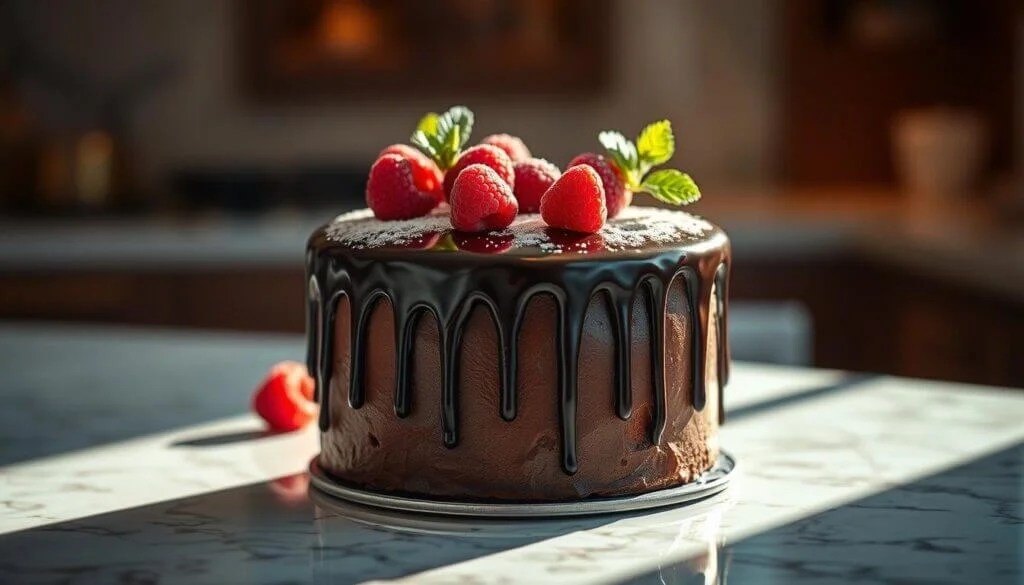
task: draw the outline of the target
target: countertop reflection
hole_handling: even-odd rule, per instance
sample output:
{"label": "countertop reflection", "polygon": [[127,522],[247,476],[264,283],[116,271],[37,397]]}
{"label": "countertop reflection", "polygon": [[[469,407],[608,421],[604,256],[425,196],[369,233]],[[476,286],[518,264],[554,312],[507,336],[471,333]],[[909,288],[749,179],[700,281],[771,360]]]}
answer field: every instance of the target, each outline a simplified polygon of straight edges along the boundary
{"label": "countertop reflection", "polygon": [[[1006,390],[831,371],[737,364],[725,399],[729,417],[721,442],[739,460],[739,474],[727,492],[690,505],[637,513],[542,521],[468,520],[382,512],[333,500],[310,491],[306,467],[319,448],[317,430],[270,435],[253,416],[242,413],[248,392],[273,357],[287,359],[302,349],[300,339],[116,329],[0,325],[0,363],[9,375],[0,392],[7,405],[16,404],[24,425],[0,424],[0,442],[6,449],[0,481],[0,583],[511,583],[1020,583],[1024,578],[1024,426],[1024,396]],[[150,427],[162,408],[177,417],[171,427]]]}

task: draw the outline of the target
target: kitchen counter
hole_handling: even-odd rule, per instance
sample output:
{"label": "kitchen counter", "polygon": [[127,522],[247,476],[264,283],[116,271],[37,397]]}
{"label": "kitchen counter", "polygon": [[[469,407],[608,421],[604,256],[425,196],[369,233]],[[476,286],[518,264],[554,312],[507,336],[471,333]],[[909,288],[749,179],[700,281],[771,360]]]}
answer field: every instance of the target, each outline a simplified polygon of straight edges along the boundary
{"label": "kitchen counter", "polygon": [[[921,206],[883,192],[760,192],[747,194],[731,189],[720,190],[731,195],[710,196],[688,210],[710,218],[728,230],[738,261],[831,259],[844,253],[885,266],[946,280],[1018,302],[1024,302],[1024,232],[1011,226],[1001,226],[992,211],[964,201]],[[188,220],[97,220],[69,223],[40,221],[0,223],[0,272],[42,272],[68,270],[145,270],[179,268],[201,271],[232,267],[277,269],[301,266],[304,243],[313,229],[344,209],[284,213],[247,219],[219,217]]]}
{"label": "kitchen counter", "polygon": [[474,522],[385,513],[337,503],[307,491],[304,469],[317,450],[316,429],[270,436],[246,410],[250,390],[274,361],[302,356],[299,338],[9,324],[0,326],[0,363],[5,373],[0,398],[0,583],[352,583],[356,582],[477,583],[850,583],[1020,583],[1024,576],[1024,425],[1024,395],[997,389],[830,371],[737,364],[725,399],[729,417],[721,442],[739,461],[739,476],[726,493],[690,506],[573,520]]}

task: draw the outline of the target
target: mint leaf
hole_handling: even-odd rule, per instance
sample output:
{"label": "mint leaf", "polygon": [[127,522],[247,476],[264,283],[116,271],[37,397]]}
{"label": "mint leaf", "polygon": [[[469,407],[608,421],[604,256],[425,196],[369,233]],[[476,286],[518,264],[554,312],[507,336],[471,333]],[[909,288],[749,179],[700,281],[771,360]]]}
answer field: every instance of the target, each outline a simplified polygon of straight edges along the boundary
{"label": "mint leaf", "polygon": [[654,171],[642,183],[640,190],[645,191],[661,201],[676,205],[684,205],[692,203],[700,199],[701,194],[696,184],[689,175],[673,169]]}
{"label": "mint leaf", "polygon": [[460,131],[460,126],[456,125],[451,128],[446,138],[444,143],[441,148],[442,158],[441,168],[447,169],[453,166],[459,155],[461,142]]}
{"label": "mint leaf", "polygon": [[641,132],[637,140],[637,147],[639,158],[643,166],[647,169],[667,162],[674,155],[675,141],[671,125],[668,120],[661,120],[645,127]]}
{"label": "mint leaf", "polygon": [[473,125],[474,117],[472,111],[463,106],[454,106],[443,114],[428,113],[419,122],[416,130],[411,137],[410,142],[431,158],[443,170],[447,170],[455,163],[463,147],[469,140]]}
{"label": "mint leaf", "polygon": [[619,132],[615,131],[604,131],[599,134],[599,140],[623,171],[632,171],[638,168],[639,159],[636,147],[632,142]]}
{"label": "mint leaf", "polygon": [[434,136],[428,135],[423,130],[416,130],[410,138],[410,143],[415,146],[421,151],[436,162],[439,155],[439,150]]}
{"label": "mint leaf", "polygon": [[470,139],[474,123],[474,115],[471,110],[463,106],[457,106],[450,109],[448,113],[451,115],[455,125],[459,128],[461,139],[459,146],[460,149],[464,148]]}
{"label": "mint leaf", "polygon": [[439,117],[437,125],[437,133],[442,143],[448,143],[450,135],[454,128],[458,128],[460,140],[457,146],[459,150],[467,143],[470,137],[474,121],[474,116],[471,110],[463,106],[454,106]]}
{"label": "mint leaf", "polygon": [[640,177],[640,164],[637,149],[633,142],[617,131],[604,131],[599,134],[599,140],[606,149],[616,165],[623,172],[628,186],[632,189],[637,189]]}
{"label": "mint leaf", "polygon": [[442,144],[437,139],[438,128],[440,123],[440,117],[437,113],[430,112],[423,117],[419,122],[416,129],[410,139],[411,143],[436,162],[442,151]]}
{"label": "mint leaf", "polygon": [[474,120],[473,112],[464,106],[455,106],[447,110],[444,114],[428,113],[420,121],[410,139],[411,143],[428,156],[443,170],[449,169],[456,161],[463,147],[469,140]]}
{"label": "mint leaf", "polygon": [[432,136],[437,134],[437,131],[440,117],[437,113],[431,112],[422,117],[417,126],[417,130],[428,136]]}

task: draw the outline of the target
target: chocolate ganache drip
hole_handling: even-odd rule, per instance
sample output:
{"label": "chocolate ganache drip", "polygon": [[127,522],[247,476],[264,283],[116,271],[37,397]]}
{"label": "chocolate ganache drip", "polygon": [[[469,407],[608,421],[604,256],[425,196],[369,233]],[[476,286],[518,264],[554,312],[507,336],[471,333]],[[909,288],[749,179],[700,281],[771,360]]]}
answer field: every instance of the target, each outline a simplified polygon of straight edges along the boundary
{"label": "chocolate ganache drip", "polygon": [[477,305],[486,308],[497,331],[500,391],[498,415],[507,422],[517,417],[517,342],[528,304],[536,295],[550,295],[557,309],[556,354],[562,467],[568,475],[577,472],[578,358],[586,313],[595,295],[604,295],[613,327],[615,384],[614,408],[619,418],[628,419],[632,411],[630,347],[632,307],[640,294],[650,319],[654,411],[650,431],[650,443],[659,444],[666,422],[665,323],[669,290],[677,278],[683,280],[690,317],[693,408],[702,411],[707,401],[706,376],[711,301],[716,303],[718,393],[727,381],[729,368],[726,303],[730,256],[727,237],[715,226],[683,213],[638,208],[611,222],[601,233],[589,236],[572,236],[547,229],[529,215],[514,225],[512,234],[470,236],[448,233],[445,222],[432,217],[416,223],[389,226],[363,215],[344,216],[313,234],[307,252],[307,364],[317,381],[317,399],[321,404],[319,424],[322,432],[330,428],[330,382],[333,376],[335,325],[339,301],[347,297],[351,313],[349,406],[356,410],[364,404],[367,331],[371,313],[379,302],[388,301],[394,314],[396,358],[395,416],[403,418],[422,406],[414,401],[413,359],[416,328],[421,318],[431,318],[438,328],[442,377],[440,413],[443,445],[452,448],[458,446],[461,349],[465,326]]}

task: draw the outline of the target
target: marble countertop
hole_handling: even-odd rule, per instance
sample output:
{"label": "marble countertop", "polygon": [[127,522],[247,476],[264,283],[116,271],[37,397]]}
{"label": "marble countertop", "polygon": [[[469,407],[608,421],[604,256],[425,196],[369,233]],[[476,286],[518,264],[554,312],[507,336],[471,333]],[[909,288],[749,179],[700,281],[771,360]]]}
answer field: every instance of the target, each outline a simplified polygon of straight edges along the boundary
{"label": "marble countertop", "polygon": [[[738,260],[802,260],[851,253],[882,264],[956,282],[1024,303],[1024,233],[1017,227],[999,224],[998,213],[965,200],[919,205],[888,193],[863,191],[789,192],[758,191],[751,193],[724,186],[707,190],[718,194],[701,201],[690,210],[721,224],[729,233]],[[92,269],[136,270],[151,269],[156,258],[161,268],[178,266],[192,270],[215,269],[225,266],[301,267],[302,245],[314,228],[345,208],[312,212],[283,212],[259,218],[212,217],[199,220],[97,220],[73,223],[45,222],[0,222],[0,271]]]}
{"label": "marble countertop", "polygon": [[316,429],[270,436],[245,409],[252,388],[272,362],[301,357],[302,341],[296,338],[122,329],[0,324],[1,408],[0,413],[0,583],[705,583],[1022,583],[1024,571],[1024,395],[1008,390],[817,370],[737,364],[726,402],[729,417],[721,442],[739,461],[739,477],[725,493],[697,504],[640,513],[555,521],[470,521],[376,512],[308,494],[305,467],[317,450]]}

